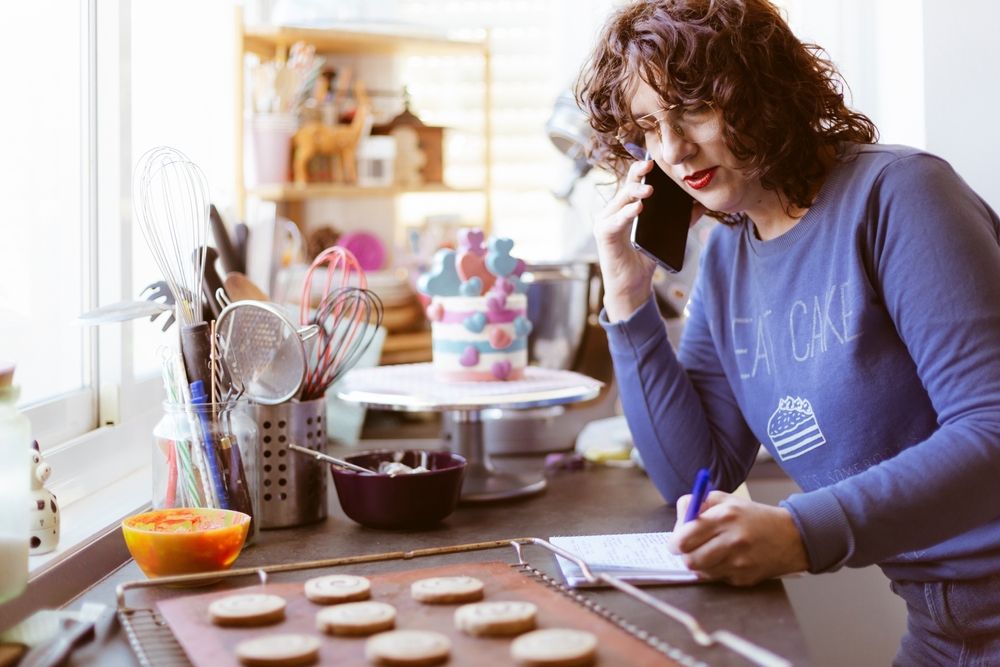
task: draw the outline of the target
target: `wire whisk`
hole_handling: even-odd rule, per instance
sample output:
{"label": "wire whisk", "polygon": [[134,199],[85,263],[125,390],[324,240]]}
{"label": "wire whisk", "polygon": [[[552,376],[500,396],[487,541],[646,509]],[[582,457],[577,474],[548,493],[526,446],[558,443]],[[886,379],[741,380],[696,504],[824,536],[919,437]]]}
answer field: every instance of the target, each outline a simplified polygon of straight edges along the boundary
{"label": "wire whisk", "polygon": [[331,294],[331,290],[334,279],[338,279],[340,288],[349,286],[352,274],[357,274],[357,287],[367,289],[367,280],[359,262],[351,252],[345,248],[338,246],[333,246],[321,252],[310,265],[305,277],[300,298],[300,325],[305,325],[319,323],[314,319],[309,318],[311,304],[312,284],[314,273],[321,267],[326,265],[323,291],[321,301],[325,299]]}
{"label": "wire whisk", "polygon": [[203,172],[181,152],[169,147],[160,147],[149,150],[141,157],[133,175],[133,205],[139,227],[176,303],[175,315],[181,325],[191,325],[203,322],[202,307],[204,273],[210,216],[210,202],[208,185]]}
{"label": "wire whisk", "polygon": [[320,304],[312,320],[320,329],[317,343],[310,353],[307,373],[300,397],[304,402],[324,396],[328,388],[357,363],[371,344],[382,321],[384,310],[383,304],[376,294],[364,288],[344,286],[327,295]]}

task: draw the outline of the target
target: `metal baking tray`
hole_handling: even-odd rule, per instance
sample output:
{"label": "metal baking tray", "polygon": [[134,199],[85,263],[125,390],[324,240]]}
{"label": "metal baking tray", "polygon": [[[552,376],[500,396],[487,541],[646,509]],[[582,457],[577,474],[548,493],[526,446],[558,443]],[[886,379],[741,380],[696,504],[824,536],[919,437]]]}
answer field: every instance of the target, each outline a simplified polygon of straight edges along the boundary
{"label": "metal baking tray", "polygon": [[605,573],[593,573],[584,560],[540,538],[525,537],[408,551],[345,557],[189,575],[167,577],[122,583],[116,589],[118,617],[140,664],[144,667],[191,667],[191,663],[167,624],[156,610],[149,608],[131,608],[126,603],[126,592],[133,589],[204,584],[224,579],[246,576],[257,576],[264,584],[269,574],[396,560],[410,560],[427,557],[513,547],[519,561],[511,566],[620,628],[685,667],[707,667],[706,663],[700,661],[636,626],[632,623],[532,567],[524,558],[523,547],[531,545],[541,547],[578,565],[589,583],[610,586],[643,603],[684,626],[697,644],[707,647],[721,645],[762,667],[791,667],[791,662],[727,630],[706,631],[694,616],[649,594],[626,582]]}

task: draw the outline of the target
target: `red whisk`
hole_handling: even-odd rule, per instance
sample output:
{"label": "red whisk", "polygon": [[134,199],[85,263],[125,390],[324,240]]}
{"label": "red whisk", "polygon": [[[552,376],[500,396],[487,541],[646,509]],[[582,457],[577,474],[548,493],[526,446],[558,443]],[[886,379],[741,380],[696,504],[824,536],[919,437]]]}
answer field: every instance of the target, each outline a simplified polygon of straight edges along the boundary
{"label": "red whisk", "polygon": [[[309,268],[304,281],[300,303],[300,324],[317,324],[320,329],[314,353],[309,352],[307,373],[299,398],[304,401],[320,398],[333,383],[356,363],[372,341],[382,318],[383,310],[381,302],[375,294],[368,291],[366,277],[355,256],[345,248],[334,246],[320,253]],[[327,273],[321,303],[310,318],[310,309],[313,274],[317,268],[325,265]],[[350,286],[351,273],[358,273],[358,287]],[[335,275],[339,272],[339,286],[331,291]],[[375,325],[368,336],[369,323]]]}
{"label": "red whisk", "polygon": [[349,286],[351,273],[358,273],[358,288],[367,289],[367,282],[364,272],[355,256],[348,250],[339,246],[334,246],[321,252],[311,264],[306,274],[303,284],[300,301],[300,325],[305,326],[313,323],[309,317],[311,299],[313,275],[317,268],[326,265],[326,276],[321,301],[325,299],[330,293],[335,274],[340,273],[338,288]]}
{"label": "red whisk", "polygon": [[378,296],[366,289],[349,286],[336,289],[322,301],[313,318],[314,323],[320,327],[315,354],[310,354],[308,372],[302,391],[301,400],[306,401],[322,397],[330,386],[359,361],[374,339],[383,317],[383,306]]}

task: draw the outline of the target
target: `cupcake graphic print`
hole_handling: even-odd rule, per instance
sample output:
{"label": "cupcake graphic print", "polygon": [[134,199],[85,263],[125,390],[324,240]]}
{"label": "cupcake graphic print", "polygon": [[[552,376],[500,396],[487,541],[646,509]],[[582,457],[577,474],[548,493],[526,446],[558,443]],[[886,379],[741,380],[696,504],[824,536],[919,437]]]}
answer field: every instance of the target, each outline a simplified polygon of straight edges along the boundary
{"label": "cupcake graphic print", "polygon": [[817,448],[826,443],[825,437],[820,429],[811,405],[807,399],[787,397],[779,400],[779,406],[769,419],[768,426],[768,434],[774,447],[782,461],[793,459]]}

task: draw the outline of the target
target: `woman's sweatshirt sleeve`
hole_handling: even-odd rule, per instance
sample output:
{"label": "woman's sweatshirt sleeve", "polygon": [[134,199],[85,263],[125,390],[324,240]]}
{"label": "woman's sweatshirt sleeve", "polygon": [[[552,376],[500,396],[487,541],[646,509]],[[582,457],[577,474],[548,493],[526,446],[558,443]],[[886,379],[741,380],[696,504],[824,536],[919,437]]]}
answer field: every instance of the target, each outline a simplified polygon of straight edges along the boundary
{"label": "woman's sweatshirt sleeve", "polygon": [[652,297],[625,320],[611,324],[602,311],[601,320],[607,332],[623,409],[633,437],[651,479],[668,502],[673,503],[682,495],[689,493],[699,469],[709,468],[716,489],[731,491],[743,482],[759,447],[742,416],[718,358],[702,305],[700,287],[696,285],[691,301],[680,350],[681,363],[671,347],[655,301]]}
{"label": "woman's sweatshirt sleeve", "polygon": [[[968,532],[1000,516],[1000,495],[997,491],[1000,474],[1000,248],[997,217],[944,161],[923,154],[902,158],[885,169],[869,203],[868,268],[873,284],[908,350],[937,415],[939,427],[930,437],[864,472],[817,491],[793,495],[782,503],[793,515],[809,551],[813,571],[832,570],[844,565],[859,567],[883,561],[896,555],[922,550]],[[996,536],[987,530],[981,537],[983,549]],[[966,538],[973,542],[980,538],[971,532]]]}

